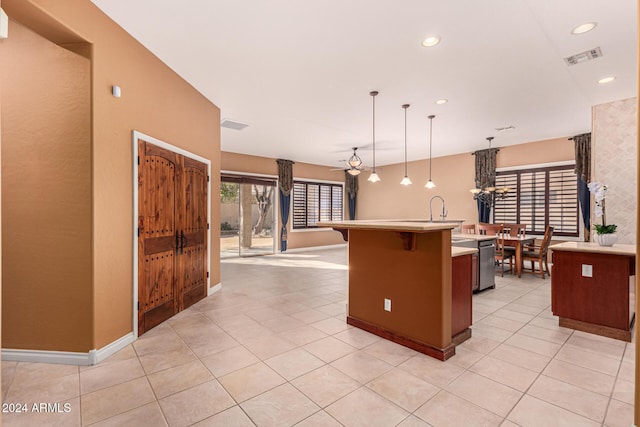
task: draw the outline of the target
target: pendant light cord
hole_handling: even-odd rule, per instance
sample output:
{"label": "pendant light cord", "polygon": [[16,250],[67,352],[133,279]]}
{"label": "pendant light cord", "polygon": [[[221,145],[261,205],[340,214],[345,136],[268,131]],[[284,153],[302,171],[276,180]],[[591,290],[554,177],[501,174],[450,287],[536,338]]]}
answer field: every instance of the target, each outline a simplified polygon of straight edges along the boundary
{"label": "pendant light cord", "polygon": [[376,171],[375,166],[376,166],[375,155],[375,98],[377,94],[377,92],[371,92],[371,94],[373,98],[373,120],[372,125],[373,145],[373,173],[377,172]]}
{"label": "pendant light cord", "polygon": [[429,181],[431,181],[432,176],[431,172],[432,168],[432,121],[434,117],[435,116],[429,116],[430,122],[430,138],[429,157]]}

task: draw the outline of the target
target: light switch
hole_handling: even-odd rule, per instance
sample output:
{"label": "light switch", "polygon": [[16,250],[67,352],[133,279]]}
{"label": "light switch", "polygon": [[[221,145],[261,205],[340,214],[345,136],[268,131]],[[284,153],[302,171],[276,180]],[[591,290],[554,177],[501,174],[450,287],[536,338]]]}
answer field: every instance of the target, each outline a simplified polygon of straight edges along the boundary
{"label": "light switch", "polygon": [[391,310],[391,300],[385,298],[384,301],[384,310],[390,312]]}
{"label": "light switch", "polygon": [[582,276],[585,277],[593,277],[593,274],[592,265],[584,264],[582,264]]}

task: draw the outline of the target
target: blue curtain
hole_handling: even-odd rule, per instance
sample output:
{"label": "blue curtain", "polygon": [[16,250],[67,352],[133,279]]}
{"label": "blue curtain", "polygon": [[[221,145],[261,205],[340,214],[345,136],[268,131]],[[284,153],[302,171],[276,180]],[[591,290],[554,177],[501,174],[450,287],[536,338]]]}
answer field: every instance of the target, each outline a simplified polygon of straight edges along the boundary
{"label": "blue curtain", "polygon": [[590,236],[590,194],[587,185],[591,177],[591,133],[585,134],[577,135],[572,138],[575,145],[575,155],[576,165],[575,170],[577,177],[578,194],[580,207],[585,228],[584,239],[589,242]]}
{"label": "blue curtain", "polygon": [[280,233],[280,248],[281,252],[287,251],[287,224],[289,216],[291,192],[293,187],[293,178],[292,167],[294,163],[293,161],[281,159],[276,160],[278,167],[278,178],[279,196],[281,221],[282,227]]}
{"label": "blue curtain", "polygon": [[290,207],[290,201],[291,197],[290,193],[286,196],[282,190],[279,191],[279,202],[282,226],[280,234],[280,248],[281,252],[287,251],[287,224],[289,215]]}
{"label": "blue curtain", "polygon": [[478,221],[481,223],[489,223],[490,215],[491,208],[490,205],[485,203],[478,198],[477,200],[478,214]]}
{"label": "blue curtain", "polygon": [[578,190],[579,202],[583,220],[584,224],[586,230],[590,230],[590,193],[588,187],[587,182],[583,181],[579,176],[578,178]]}
{"label": "blue curtain", "polygon": [[349,218],[350,220],[354,220],[355,219],[356,207],[357,197],[354,195],[352,198],[351,195],[348,199]]}

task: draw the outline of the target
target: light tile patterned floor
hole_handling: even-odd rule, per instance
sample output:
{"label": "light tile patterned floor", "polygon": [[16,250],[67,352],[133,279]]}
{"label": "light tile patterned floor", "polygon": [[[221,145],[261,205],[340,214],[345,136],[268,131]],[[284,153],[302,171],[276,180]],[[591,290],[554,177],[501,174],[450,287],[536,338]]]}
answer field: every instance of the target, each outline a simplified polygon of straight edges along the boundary
{"label": "light tile patterned floor", "polygon": [[345,324],[345,305],[347,298],[347,249],[334,249],[246,259],[227,259],[222,262],[222,290],[142,336],[139,340],[97,366],[85,367],[8,362],[2,363],[3,402],[57,402],[70,404],[70,413],[2,414],[4,426],[191,426],[474,426],[626,426],[632,425],[635,345],[558,327],[550,309],[550,280],[531,275],[518,279],[512,276],[496,277],[497,288],[474,296],[473,337],[457,348],[457,355],[446,362],[440,362]]}

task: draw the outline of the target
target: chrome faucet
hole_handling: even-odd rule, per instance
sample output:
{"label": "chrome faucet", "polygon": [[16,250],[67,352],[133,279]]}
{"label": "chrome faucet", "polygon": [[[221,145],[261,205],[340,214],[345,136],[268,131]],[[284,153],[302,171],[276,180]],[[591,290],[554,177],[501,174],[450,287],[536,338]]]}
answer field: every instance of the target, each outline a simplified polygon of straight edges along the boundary
{"label": "chrome faucet", "polygon": [[440,196],[436,195],[431,198],[429,203],[430,217],[430,222],[433,222],[432,209],[432,203],[433,199],[437,198],[441,200],[442,202],[442,212],[441,216],[442,220],[445,220],[447,213],[446,209],[445,208],[445,203],[444,199]]}

